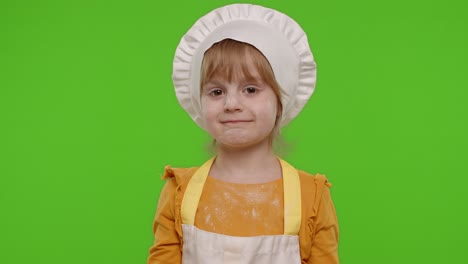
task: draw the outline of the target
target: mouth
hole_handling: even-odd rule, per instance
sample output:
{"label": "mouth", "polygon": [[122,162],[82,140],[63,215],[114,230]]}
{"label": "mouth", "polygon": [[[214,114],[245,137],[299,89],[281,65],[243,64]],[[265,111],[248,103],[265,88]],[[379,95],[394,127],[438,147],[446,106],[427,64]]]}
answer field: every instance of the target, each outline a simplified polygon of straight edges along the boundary
{"label": "mouth", "polygon": [[253,122],[250,120],[222,120],[224,121],[220,121],[220,123],[225,124],[235,124],[244,123]]}

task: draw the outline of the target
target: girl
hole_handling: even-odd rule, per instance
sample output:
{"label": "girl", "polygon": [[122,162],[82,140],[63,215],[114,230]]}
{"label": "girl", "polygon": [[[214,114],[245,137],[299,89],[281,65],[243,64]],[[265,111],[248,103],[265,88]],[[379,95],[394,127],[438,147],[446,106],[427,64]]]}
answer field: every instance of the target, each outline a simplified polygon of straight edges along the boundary
{"label": "girl", "polygon": [[338,263],[337,245],[338,241],[338,229],[335,211],[330,195],[329,184],[323,175],[312,175],[296,169],[275,155],[272,144],[280,129],[298,114],[310,97],[315,87],[316,67],[304,33],[297,23],[280,12],[259,6],[246,4],[235,4],[216,9],[200,19],[188,32],[180,42],[175,55],[173,78],[178,99],[182,107],[189,113],[193,120],[210,134],[214,140],[216,156],[198,168],[177,168],[166,167],[163,178],[167,180],[161,193],[154,223],[155,240],[147,264],[166,263],[316,263],[322,264]]}

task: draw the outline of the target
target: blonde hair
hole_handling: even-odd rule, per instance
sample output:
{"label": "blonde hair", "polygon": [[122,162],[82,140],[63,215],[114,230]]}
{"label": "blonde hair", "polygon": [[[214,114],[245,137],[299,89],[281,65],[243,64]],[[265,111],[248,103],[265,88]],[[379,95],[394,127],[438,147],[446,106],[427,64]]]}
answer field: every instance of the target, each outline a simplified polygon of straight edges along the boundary
{"label": "blonde hair", "polygon": [[225,39],[214,44],[205,52],[203,61],[201,67],[200,89],[207,83],[215,77],[219,77],[229,82],[242,79],[251,80],[255,80],[255,76],[253,76],[249,69],[249,63],[253,63],[254,68],[256,69],[262,81],[271,87],[277,99],[277,116],[275,125],[270,135],[270,143],[279,136],[280,132],[279,128],[282,112],[282,90],[275,78],[274,73],[269,62],[259,50],[250,44],[230,39]]}

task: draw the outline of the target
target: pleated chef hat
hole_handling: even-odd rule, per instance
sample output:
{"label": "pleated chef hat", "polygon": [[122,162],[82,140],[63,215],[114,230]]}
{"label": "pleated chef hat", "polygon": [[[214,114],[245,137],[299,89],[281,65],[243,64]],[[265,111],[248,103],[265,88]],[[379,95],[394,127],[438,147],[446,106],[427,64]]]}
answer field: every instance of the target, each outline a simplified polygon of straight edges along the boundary
{"label": "pleated chef hat", "polygon": [[297,116],[309,99],[315,89],[316,77],[316,65],[305,33],[302,29],[293,19],[282,13],[272,9],[250,4],[232,4],[215,9],[199,19],[182,38],[176,50],[173,65],[173,72],[172,76],[176,94],[180,104],[196,123],[203,128],[203,123],[201,114],[200,89],[200,78],[201,66],[205,51],[215,43],[228,38],[251,44],[263,54],[269,62],[273,70],[276,80],[283,90],[282,98],[283,110],[280,126],[284,126]]}

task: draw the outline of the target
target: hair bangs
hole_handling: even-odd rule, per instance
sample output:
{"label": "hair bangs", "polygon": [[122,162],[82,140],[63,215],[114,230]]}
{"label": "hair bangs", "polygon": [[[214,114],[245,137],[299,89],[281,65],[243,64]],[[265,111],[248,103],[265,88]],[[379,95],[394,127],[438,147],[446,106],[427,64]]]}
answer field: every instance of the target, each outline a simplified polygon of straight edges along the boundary
{"label": "hair bangs", "polygon": [[[249,44],[232,40],[230,41],[222,41],[214,44],[205,54],[202,65],[200,82],[201,86],[214,79],[221,79],[230,82],[239,80],[254,81],[265,81],[264,78],[271,79],[268,77],[273,77],[271,67],[269,70],[265,68],[271,66],[263,55],[255,48]],[[253,74],[258,73],[258,76]]]}

